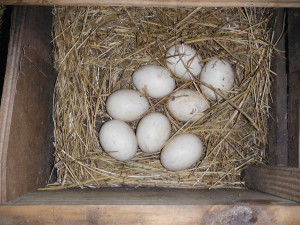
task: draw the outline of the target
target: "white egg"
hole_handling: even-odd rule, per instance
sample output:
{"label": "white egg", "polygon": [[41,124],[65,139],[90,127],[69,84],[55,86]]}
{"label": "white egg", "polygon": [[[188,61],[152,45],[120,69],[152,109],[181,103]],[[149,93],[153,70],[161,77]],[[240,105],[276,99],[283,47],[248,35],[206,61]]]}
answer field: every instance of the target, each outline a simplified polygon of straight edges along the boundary
{"label": "white egg", "polygon": [[134,85],[141,93],[146,94],[153,98],[160,98],[165,96],[169,94],[174,90],[176,85],[171,73],[166,69],[163,67],[155,65],[148,65],[140,68],[133,73],[133,81]]}
{"label": "white egg", "polygon": [[112,120],[107,122],[101,127],[99,135],[100,143],[105,152],[113,158],[121,161],[128,160],[134,157],[137,151],[137,140],[133,130],[129,126],[129,125],[122,121],[118,120]]}
{"label": "white egg", "polygon": [[191,76],[197,76],[200,74],[203,64],[199,62],[203,61],[202,60],[202,57],[198,54],[197,53],[195,49],[190,46],[186,44],[178,44],[169,48],[165,56],[166,60],[166,64],[167,66],[177,77],[185,79],[191,79]]}
{"label": "white egg", "polygon": [[162,148],[169,138],[171,134],[171,125],[167,117],[161,113],[158,113],[154,112],[156,113],[151,113],[146,116],[139,122],[136,133],[138,144],[141,150],[147,153],[153,153],[161,150]]}
{"label": "white egg", "polygon": [[203,153],[203,146],[201,141],[196,135],[192,134],[180,134],[171,139],[165,146],[162,151],[160,159],[162,164],[167,170],[176,171],[184,170],[189,168],[199,161]]}
{"label": "white egg", "polygon": [[196,91],[188,89],[183,89],[178,91],[171,95],[167,102],[167,108],[171,115],[176,119],[183,122],[191,121],[195,121],[202,117],[203,115],[203,111],[204,111],[209,108],[209,105],[207,101],[201,94]]}
{"label": "white egg", "polygon": [[121,89],[111,94],[108,98],[106,104],[106,108],[109,115],[114,119],[123,120],[121,121],[130,122],[141,118],[144,113],[149,109],[149,104],[147,98],[137,91],[128,89]]}
{"label": "white egg", "polygon": [[[234,81],[234,72],[230,64],[226,61],[222,59],[213,59],[206,63],[202,70],[200,77],[200,81],[206,84],[211,86],[216,89],[219,89],[226,94],[227,90],[228,91],[233,87]],[[199,85],[204,95],[209,99],[215,101],[217,98],[220,99],[222,98],[218,95],[216,95],[214,91],[207,87],[203,85]]]}

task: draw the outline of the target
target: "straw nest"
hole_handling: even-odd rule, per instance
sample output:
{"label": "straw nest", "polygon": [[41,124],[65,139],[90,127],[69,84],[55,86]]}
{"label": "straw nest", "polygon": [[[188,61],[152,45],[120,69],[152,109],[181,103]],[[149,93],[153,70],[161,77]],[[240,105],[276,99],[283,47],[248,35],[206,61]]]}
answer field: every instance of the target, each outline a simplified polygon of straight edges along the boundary
{"label": "straw nest", "polygon": [[[241,172],[247,165],[258,163],[262,164],[267,163],[265,155],[268,111],[269,90],[273,72],[270,69],[271,54],[274,49],[272,43],[272,29],[268,29],[273,10],[262,8],[151,8],[119,7],[56,7],[53,12],[54,16],[54,31],[53,35],[55,67],[59,71],[54,94],[54,127],[56,167],[57,182],[48,185],[49,190],[70,187],[131,186],[183,187],[188,188],[242,188]],[[139,151],[132,160],[121,162],[109,157],[102,149],[99,142],[99,131],[102,124],[111,119],[106,112],[105,105],[107,97],[113,92],[122,88],[134,88],[131,81],[133,72],[142,65],[156,63],[165,66],[164,56],[168,47],[179,42],[190,44],[200,52],[205,62],[218,56],[230,62],[236,72],[235,85],[227,95],[222,94],[223,100],[216,102],[209,102],[211,106],[198,121],[191,123],[183,123],[175,120],[167,112],[165,106],[167,97],[158,100],[147,98],[152,106],[148,112],[155,111],[164,112],[172,123],[172,135],[187,132],[198,135],[205,145],[205,154],[199,163],[190,169],[178,172],[170,172],[163,168],[159,159],[159,153],[147,154]],[[177,84],[177,89],[188,88],[199,91],[200,80],[186,81],[174,77]],[[137,121],[129,124],[135,129]]]}

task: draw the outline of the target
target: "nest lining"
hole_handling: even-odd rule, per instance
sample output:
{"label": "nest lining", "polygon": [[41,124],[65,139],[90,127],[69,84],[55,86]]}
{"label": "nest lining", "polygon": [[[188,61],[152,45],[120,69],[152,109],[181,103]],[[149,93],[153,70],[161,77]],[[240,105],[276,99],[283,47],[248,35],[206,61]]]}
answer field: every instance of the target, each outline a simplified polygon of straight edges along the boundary
{"label": "nest lining", "polygon": [[[241,188],[244,184],[241,178],[241,171],[250,164],[267,164],[265,153],[267,142],[267,127],[269,91],[273,73],[270,69],[271,56],[274,49],[272,42],[272,30],[268,26],[272,16],[272,10],[264,8],[151,8],[123,7],[57,7],[53,9],[54,19],[54,27],[53,36],[55,67],[59,71],[54,93],[54,129],[57,182],[48,185],[47,189],[56,189],[72,187],[129,186],[144,186],[198,188]],[[168,96],[161,99],[148,98],[151,106],[149,112],[164,112],[172,124],[172,135],[188,132],[199,136],[205,146],[205,153],[201,160],[193,168],[178,172],[168,171],[161,166],[158,153],[148,154],[139,151],[132,160],[121,162],[110,157],[101,148],[98,137],[101,125],[112,118],[105,111],[105,101],[112,92],[124,88],[134,89],[131,76],[136,69],[146,64],[156,64],[166,67],[164,56],[168,48],[175,43],[186,43],[198,50],[205,62],[216,57],[224,59],[231,63],[236,73],[234,87],[226,95],[215,90],[224,99],[217,102],[210,101],[210,107],[198,121],[183,123],[172,118],[167,111],[165,104]],[[197,78],[191,81],[183,80],[175,77],[177,87],[174,92],[185,87],[199,91],[200,82]],[[129,125],[135,130],[138,121],[134,121]]]}

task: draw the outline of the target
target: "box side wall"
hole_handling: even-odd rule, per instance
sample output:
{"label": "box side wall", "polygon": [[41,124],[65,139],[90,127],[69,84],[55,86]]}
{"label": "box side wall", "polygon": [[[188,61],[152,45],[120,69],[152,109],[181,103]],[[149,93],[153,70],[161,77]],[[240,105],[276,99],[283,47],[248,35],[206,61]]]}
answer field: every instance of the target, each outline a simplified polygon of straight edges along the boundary
{"label": "box side wall", "polygon": [[15,7],[12,20],[11,37],[9,48],[5,81],[0,115],[1,123],[1,144],[0,148],[1,158],[1,201],[3,202],[11,200],[23,194],[45,185],[51,171],[53,162],[53,149],[52,104],[52,100],[55,76],[52,66],[51,38],[52,22],[51,7],[46,7],[28,6],[26,7]]}
{"label": "box side wall", "polygon": [[277,15],[275,20],[274,35],[274,42],[276,42],[276,50],[273,56],[271,69],[276,73],[271,88],[270,111],[271,116],[268,121],[268,151],[267,153],[270,164],[274,166],[300,167],[300,159],[299,155],[300,149],[300,126],[299,122],[300,112],[300,94],[299,88],[300,66],[300,48],[299,29],[297,29],[300,25],[300,8],[296,9],[277,9]]}
{"label": "box side wall", "polygon": [[274,166],[287,166],[288,158],[288,120],[287,116],[288,108],[287,104],[288,104],[287,82],[288,78],[287,73],[286,42],[286,14],[285,9],[278,9],[274,11],[275,16],[270,25],[273,30],[273,42],[276,42],[276,49],[278,50],[273,53],[271,66],[271,70],[277,74],[273,75],[270,93],[271,96],[269,100],[270,110],[269,109],[270,116],[268,120],[268,144],[267,155],[269,163]]}
{"label": "box side wall", "polygon": [[288,65],[288,96],[289,94],[288,103],[288,120],[289,134],[288,145],[289,149],[288,162],[288,167],[296,167],[300,168],[300,28],[300,8],[295,9],[288,9],[288,56],[289,60]]}

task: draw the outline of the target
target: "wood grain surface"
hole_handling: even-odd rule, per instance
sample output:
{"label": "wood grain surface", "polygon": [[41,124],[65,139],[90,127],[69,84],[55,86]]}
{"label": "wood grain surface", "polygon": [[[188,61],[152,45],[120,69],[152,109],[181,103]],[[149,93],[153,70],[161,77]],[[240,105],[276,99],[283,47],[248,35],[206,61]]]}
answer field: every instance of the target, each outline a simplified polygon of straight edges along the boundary
{"label": "wood grain surface", "polygon": [[251,166],[246,169],[244,174],[245,178],[246,186],[251,189],[271,194],[295,201],[300,202],[300,169],[298,168],[279,167],[265,166]]}
{"label": "wood grain surface", "polygon": [[76,189],[52,191],[35,191],[24,195],[10,202],[6,203],[6,205],[232,205],[241,204],[270,205],[279,205],[300,206],[300,204],[292,201],[277,197],[272,195],[245,189],[221,189],[211,190],[203,189],[199,190],[183,189],[151,188],[101,188],[97,189]]}
{"label": "wood grain surface", "polygon": [[12,114],[14,101],[14,97],[16,90],[16,84],[18,71],[18,67],[15,62],[19,62],[21,55],[21,42],[20,37],[24,29],[24,23],[20,23],[21,19],[24,18],[24,12],[22,12],[13,15],[14,18],[11,25],[11,34],[13,34],[10,38],[7,60],[8,62],[6,68],[6,74],[3,88],[1,104],[0,113],[0,170],[0,203],[5,202],[6,196],[6,179],[7,157],[7,152],[9,139],[9,135],[11,126],[10,125],[12,118]]}
{"label": "wood grain surface", "polygon": [[288,166],[293,167],[300,167],[300,28],[300,9],[287,9],[288,17],[288,35],[287,33],[288,41],[288,64],[289,74],[288,85],[289,89],[288,108],[288,118],[289,136],[288,145],[289,147]]}
{"label": "wood grain surface", "polygon": [[55,76],[54,77],[51,62],[51,28],[52,24],[51,7],[34,7],[30,6],[22,7],[18,6],[14,10],[11,29],[9,51],[7,61],[6,73],[0,112],[0,161],[1,167],[0,176],[0,189],[1,197],[0,202],[5,202],[14,199],[23,194],[45,185],[50,174],[53,148],[52,131],[52,121],[51,117],[52,107],[52,99]]}
{"label": "wood grain surface", "polygon": [[286,9],[278,9],[274,12],[276,16],[272,25],[274,30],[274,41],[277,42],[276,48],[279,50],[273,55],[271,69],[276,72],[276,76],[272,77],[274,78],[271,84],[271,98],[269,102],[270,107],[269,112],[271,116],[268,119],[268,135],[267,133],[268,143],[267,156],[269,161],[271,165],[276,166],[288,166],[288,153],[289,149],[288,144],[288,115],[287,117],[288,109],[288,89],[287,85],[288,81],[287,69],[286,44],[286,40],[287,36],[283,34],[285,34],[287,29],[284,25],[286,22]]}
{"label": "wood grain surface", "polygon": [[187,0],[183,1],[177,0],[165,0],[161,1],[157,0],[118,0],[114,1],[108,0],[0,0],[0,4],[7,4],[11,5],[15,4],[20,5],[92,5],[115,6],[175,6],[179,6],[194,7],[198,6],[205,7],[300,7],[300,0],[235,0],[218,0],[214,1],[204,0]]}
{"label": "wood grain surface", "polygon": [[250,205],[235,205],[227,206],[215,205],[213,206],[189,205],[180,206],[170,205],[94,205],[86,206],[88,205],[58,206],[44,206],[0,206],[0,211],[1,225],[9,225],[18,224],[27,225],[54,224],[75,225],[118,224],[126,224],[169,225],[185,224],[190,225],[192,224],[203,225],[213,224],[218,225],[246,224],[267,225],[281,224],[288,225],[295,225],[300,224],[299,206],[272,206]]}
{"label": "wood grain surface", "polygon": [[70,190],[48,191],[36,191],[25,195],[0,207],[0,225],[25,224],[35,225],[40,224],[67,224],[78,225],[85,224],[89,225],[102,224],[161,224],[165,225],[170,224],[174,225],[179,224],[216,224],[230,225],[234,224],[261,225],[282,224],[289,225],[300,224],[300,204],[298,203],[267,194],[257,192],[249,190],[199,190],[177,189],[155,188],[103,188],[99,189],[88,189],[82,190],[76,189]]}

